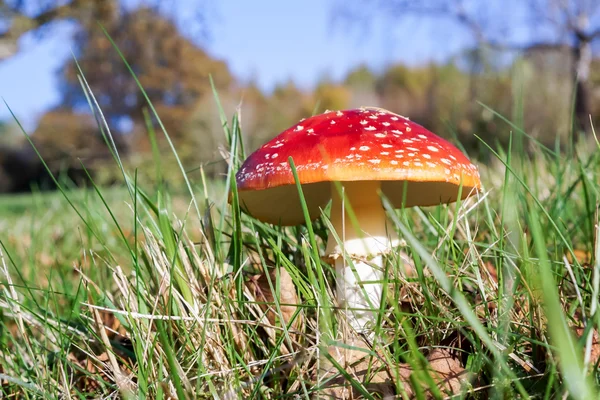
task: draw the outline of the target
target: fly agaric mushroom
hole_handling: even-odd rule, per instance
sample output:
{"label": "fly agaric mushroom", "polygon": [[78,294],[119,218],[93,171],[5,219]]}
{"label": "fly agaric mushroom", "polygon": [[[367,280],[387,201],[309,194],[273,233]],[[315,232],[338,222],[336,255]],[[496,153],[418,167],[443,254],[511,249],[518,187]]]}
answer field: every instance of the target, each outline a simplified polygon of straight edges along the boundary
{"label": "fly agaric mushroom", "polygon": [[[381,192],[394,207],[428,206],[457,201],[460,192],[463,199],[480,190],[480,180],[477,168],[453,145],[406,118],[380,108],[362,108],[343,111],[329,112],[306,119],[286,130],[253,153],[242,165],[236,176],[241,208],[256,218],[266,222],[283,225],[298,225],[305,221],[295,182],[288,159],[293,158],[311,220],[318,218],[328,202],[332,200],[330,221],[341,241],[341,247],[330,232],[325,254],[336,270],[336,296],[340,306],[353,311],[348,315],[350,324],[356,331],[365,331],[373,321],[381,300],[383,273],[383,257],[399,242],[395,232],[386,228],[387,218],[379,196]],[[360,229],[356,229],[348,216],[350,207]],[[354,270],[346,262],[344,253],[353,260]],[[340,196],[335,182],[340,182],[344,196]]]}

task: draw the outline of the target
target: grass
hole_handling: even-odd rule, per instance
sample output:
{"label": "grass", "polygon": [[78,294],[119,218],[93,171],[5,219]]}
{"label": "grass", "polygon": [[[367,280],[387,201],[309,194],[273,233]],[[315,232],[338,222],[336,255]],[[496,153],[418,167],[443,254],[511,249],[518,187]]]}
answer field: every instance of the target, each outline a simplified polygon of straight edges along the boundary
{"label": "grass", "polygon": [[[600,248],[597,244],[600,183],[600,153],[597,148],[566,154],[554,151],[526,138],[533,152],[499,148],[492,163],[480,167],[486,192],[461,204],[420,209],[388,210],[392,225],[408,243],[401,251],[409,255],[417,274],[407,276],[398,250],[388,257],[389,278],[373,348],[354,347],[367,359],[367,379],[326,354],[328,345],[352,350],[354,345],[341,342],[340,333],[347,327],[332,303],[332,270],[320,259],[327,234],[325,221],[284,229],[265,224],[239,212],[233,174],[244,156],[238,115],[229,120],[220,112],[230,151],[225,159],[230,167],[225,182],[191,181],[179,163],[187,191],[174,194],[163,185],[139,184],[136,173],[119,162],[127,186],[114,189],[94,187],[82,191],[62,186],[62,192],[0,197],[0,276],[0,392],[4,398],[216,398],[313,398],[332,377],[317,379],[322,364],[332,363],[360,397],[377,398],[372,384],[384,379],[389,390],[402,398],[484,398],[587,399],[598,398]],[[440,373],[465,377],[461,389],[439,385]],[[435,365],[431,355],[450,349],[444,368]],[[110,141],[109,132],[90,92],[90,103]],[[165,181],[160,168],[156,168],[157,183]],[[155,151],[155,165],[160,165],[160,153]]]}

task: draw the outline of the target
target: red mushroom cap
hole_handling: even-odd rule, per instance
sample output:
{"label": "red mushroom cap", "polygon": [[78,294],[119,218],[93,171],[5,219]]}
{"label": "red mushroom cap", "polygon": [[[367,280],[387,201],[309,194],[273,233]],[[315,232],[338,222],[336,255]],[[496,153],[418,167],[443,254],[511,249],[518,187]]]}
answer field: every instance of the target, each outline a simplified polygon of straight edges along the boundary
{"label": "red mushroom cap", "polygon": [[284,225],[294,225],[304,222],[293,175],[287,157],[293,158],[312,219],[319,216],[319,208],[325,207],[330,198],[330,185],[326,182],[337,181],[382,181],[382,191],[395,207],[401,207],[404,197],[406,207],[418,205],[424,206],[457,201],[458,189],[462,183],[462,199],[481,189],[478,169],[453,145],[406,118],[379,108],[362,108],[349,110],[329,112],[306,119],[288,129],[264,145],[247,158],[236,175],[242,208],[259,219]]}

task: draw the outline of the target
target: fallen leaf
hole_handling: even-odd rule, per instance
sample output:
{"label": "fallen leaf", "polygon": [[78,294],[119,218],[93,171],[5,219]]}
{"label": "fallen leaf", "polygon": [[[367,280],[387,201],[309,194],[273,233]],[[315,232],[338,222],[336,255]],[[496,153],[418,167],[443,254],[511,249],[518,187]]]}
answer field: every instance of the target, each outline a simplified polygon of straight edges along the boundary
{"label": "fallen leaf", "polygon": [[436,348],[428,354],[427,359],[429,362],[429,368],[439,388],[444,392],[451,395],[459,394],[461,391],[461,387],[467,376],[467,372],[461,365],[457,357],[453,355],[449,349],[445,348]]}
{"label": "fallen leaf", "polygon": [[565,253],[568,261],[572,264],[576,259],[579,264],[589,266],[592,259],[592,255],[590,252],[583,250],[578,249],[574,249],[572,254],[569,250]]}
{"label": "fallen leaf", "polygon": [[[296,312],[299,301],[294,283],[290,275],[285,268],[279,268],[279,270],[271,269],[268,279],[266,274],[254,276],[250,281],[250,287],[254,295],[257,302],[261,303],[260,306],[265,313],[268,320],[273,326],[289,326]],[[278,324],[279,315],[275,303],[275,297],[269,283],[269,278],[274,289],[277,289],[277,276],[279,273],[279,299],[282,321]],[[301,319],[298,315],[293,321],[290,328],[296,330],[300,327]]]}
{"label": "fallen leaf", "polygon": [[498,283],[498,277],[497,270],[496,266],[491,263],[490,261],[486,261],[484,264],[485,270],[487,271],[487,275],[489,279],[492,282],[497,285]]}
{"label": "fallen leaf", "polygon": [[[595,365],[600,359],[600,336],[597,329],[592,329],[591,336],[592,334],[592,340],[590,356],[590,365]],[[585,327],[579,326],[574,328],[577,337],[581,338],[585,332]],[[587,340],[584,344],[584,352],[587,344]]]}
{"label": "fallen leaf", "polygon": [[[380,398],[387,399],[395,398],[394,383],[385,365],[379,357],[371,357],[368,352],[370,351],[363,339],[353,334],[344,340],[344,347],[332,345],[328,349],[328,354],[337,363],[354,379],[364,385],[367,391],[379,394]],[[360,392],[351,386],[350,382],[343,376],[328,358],[322,357],[318,374],[315,378],[318,384],[326,382],[325,386],[319,392],[317,398],[322,399],[356,399],[361,398]]]}
{"label": "fallen leaf", "polygon": [[[435,399],[435,394],[428,390],[427,384],[416,379],[410,380],[415,371],[408,363],[402,363],[393,367],[394,371],[390,371],[389,366],[385,364],[382,357],[369,355],[368,345],[361,339],[355,336],[346,339],[344,347],[331,346],[328,350],[330,356],[354,379],[363,384],[365,389],[372,394],[377,393],[381,399],[394,399],[401,394],[396,392],[396,387],[401,386],[405,396],[411,398],[416,395],[413,384],[422,384],[422,388],[427,399]],[[435,348],[427,356],[427,371],[437,384],[441,392],[450,395],[460,394],[463,386],[468,380],[469,374],[462,366],[458,358],[447,348]],[[326,382],[326,386],[318,394],[319,398],[328,399],[357,399],[362,398],[361,392],[351,386],[349,382],[328,359],[322,359],[319,374],[319,382]]]}
{"label": "fallen leaf", "polygon": [[100,313],[101,320],[108,337],[110,340],[121,339],[125,338],[127,332],[126,331],[125,327],[122,326],[119,320],[115,315],[115,314],[107,310],[98,310],[99,315]]}

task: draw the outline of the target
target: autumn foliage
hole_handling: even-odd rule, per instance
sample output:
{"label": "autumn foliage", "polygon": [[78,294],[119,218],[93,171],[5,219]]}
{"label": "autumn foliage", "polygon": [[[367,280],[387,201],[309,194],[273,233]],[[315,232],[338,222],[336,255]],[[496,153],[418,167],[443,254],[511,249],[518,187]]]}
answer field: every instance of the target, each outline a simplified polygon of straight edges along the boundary
{"label": "autumn foliage", "polygon": [[[507,62],[501,51],[478,48],[458,54],[444,63],[418,66],[390,65],[381,72],[359,65],[338,82],[323,78],[312,90],[299,89],[293,81],[283,82],[270,91],[261,90],[254,82],[242,82],[233,75],[225,62],[214,57],[202,48],[201,43],[185,34],[168,14],[152,8],[125,9],[117,6],[115,1],[91,2],[79,0],[44,18],[71,18],[79,22],[75,43],[77,62],[70,60],[60,72],[62,103],[42,117],[32,137],[54,172],[66,171],[80,176],[82,160],[93,173],[111,164],[109,152],[97,120],[90,111],[90,101],[82,87],[81,72],[110,128],[121,156],[145,170],[152,148],[148,129],[155,130],[159,149],[166,153],[170,152],[161,126],[168,132],[187,170],[196,171],[201,166],[210,176],[217,176],[226,169],[219,148],[222,144],[220,122],[211,87],[211,77],[226,112],[231,113],[238,106],[243,116],[246,145],[251,151],[303,117],[329,109],[340,109],[367,105],[383,107],[407,116],[442,136],[456,135],[472,154],[486,160],[486,149],[475,135],[493,146],[506,143],[510,131],[498,115],[503,115],[545,144],[567,146],[574,127],[572,112],[574,86],[571,78],[569,51],[558,49],[531,48]],[[37,156],[27,149],[31,144],[24,141],[1,148],[0,156],[0,191],[22,190],[45,174]],[[592,90],[592,121],[600,121],[600,94]],[[156,115],[111,41],[117,46],[144,88]],[[599,68],[592,68],[591,85],[597,88],[600,82]],[[43,26],[47,21],[41,18],[29,21],[28,28]],[[11,173],[15,168],[39,171],[28,175]],[[117,180],[119,174],[109,174],[106,182]],[[0,127],[0,132],[9,130],[10,123]],[[593,65],[600,66],[600,60],[595,60]],[[95,21],[100,21],[106,32]]]}

